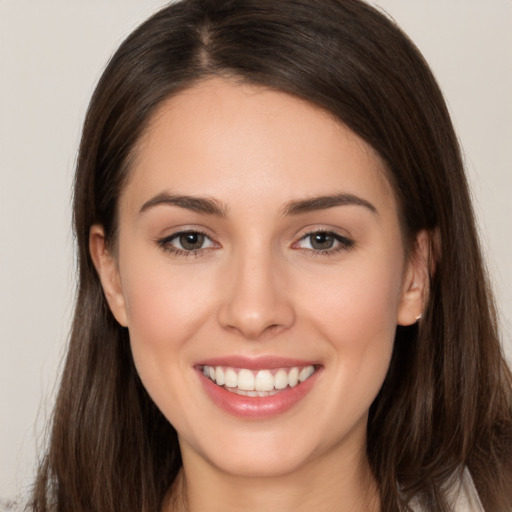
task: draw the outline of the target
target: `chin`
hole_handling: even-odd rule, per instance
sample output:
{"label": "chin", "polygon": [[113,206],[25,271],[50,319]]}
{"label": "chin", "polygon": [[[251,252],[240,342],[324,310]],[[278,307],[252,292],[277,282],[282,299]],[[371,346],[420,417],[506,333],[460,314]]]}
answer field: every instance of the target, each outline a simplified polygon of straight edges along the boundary
{"label": "chin", "polygon": [[242,478],[272,478],[283,477],[297,472],[327,454],[334,446],[326,439],[319,439],[315,442],[315,435],[306,435],[295,427],[282,429],[268,428],[257,431],[256,425],[251,425],[251,428],[241,429],[229,435],[224,432],[209,432],[199,438],[202,442],[196,443],[185,443],[184,458],[184,464],[191,446],[196,455],[210,465],[223,473]]}
{"label": "chin", "polygon": [[242,453],[233,451],[228,457],[217,457],[210,459],[210,463],[215,466],[224,473],[241,478],[277,478],[286,476],[295,473],[303,467],[309,457],[305,457],[296,452],[284,454],[282,452],[278,453],[271,453],[264,448]]}

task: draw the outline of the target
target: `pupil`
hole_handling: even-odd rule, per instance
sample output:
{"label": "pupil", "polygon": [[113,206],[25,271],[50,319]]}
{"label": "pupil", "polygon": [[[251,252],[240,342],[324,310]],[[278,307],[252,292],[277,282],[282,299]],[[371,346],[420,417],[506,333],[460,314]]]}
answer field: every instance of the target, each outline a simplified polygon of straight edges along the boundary
{"label": "pupil", "polygon": [[182,247],[186,250],[196,250],[201,248],[204,242],[205,235],[198,233],[185,233],[180,236],[180,243]]}
{"label": "pupil", "polygon": [[334,241],[334,237],[327,233],[317,233],[311,236],[311,246],[315,249],[325,250],[333,247]]}

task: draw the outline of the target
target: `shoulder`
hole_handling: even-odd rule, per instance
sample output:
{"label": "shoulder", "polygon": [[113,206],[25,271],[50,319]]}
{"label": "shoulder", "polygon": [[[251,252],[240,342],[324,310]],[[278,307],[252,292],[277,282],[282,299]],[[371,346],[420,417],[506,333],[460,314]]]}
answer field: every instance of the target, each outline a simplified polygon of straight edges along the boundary
{"label": "shoulder", "polygon": [[[465,468],[459,478],[454,479],[450,487],[448,494],[448,498],[453,512],[485,512],[471,476],[467,468]],[[414,501],[411,505],[413,512],[427,512],[421,505]]]}
{"label": "shoulder", "polygon": [[453,486],[450,494],[452,498],[453,508],[454,512],[485,512],[471,476],[467,468],[465,468],[461,478]]}

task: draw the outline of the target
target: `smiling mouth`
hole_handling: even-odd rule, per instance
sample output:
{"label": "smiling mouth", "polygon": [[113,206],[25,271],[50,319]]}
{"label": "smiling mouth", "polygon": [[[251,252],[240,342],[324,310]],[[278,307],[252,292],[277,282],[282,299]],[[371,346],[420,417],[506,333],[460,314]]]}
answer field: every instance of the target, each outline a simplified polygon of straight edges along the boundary
{"label": "smiling mouth", "polygon": [[242,368],[237,368],[221,366],[211,366],[203,365],[201,369],[204,376],[223,389],[242,396],[255,397],[265,397],[277,394],[287,389],[293,388],[311,377],[318,368],[314,365],[289,367],[285,368],[265,369],[256,371]]}

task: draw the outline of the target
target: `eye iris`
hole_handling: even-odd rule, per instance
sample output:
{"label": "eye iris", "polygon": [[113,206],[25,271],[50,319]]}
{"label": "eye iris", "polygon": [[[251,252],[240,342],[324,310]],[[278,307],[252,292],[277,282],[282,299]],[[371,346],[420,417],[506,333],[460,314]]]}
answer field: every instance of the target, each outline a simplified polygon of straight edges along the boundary
{"label": "eye iris", "polygon": [[191,233],[184,233],[179,236],[179,241],[184,250],[195,250],[199,249],[203,246],[205,237],[203,234],[190,232]]}
{"label": "eye iris", "polygon": [[321,250],[331,249],[333,247],[335,240],[333,235],[326,233],[316,233],[310,236],[310,241],[312,248],[316,249]]}

